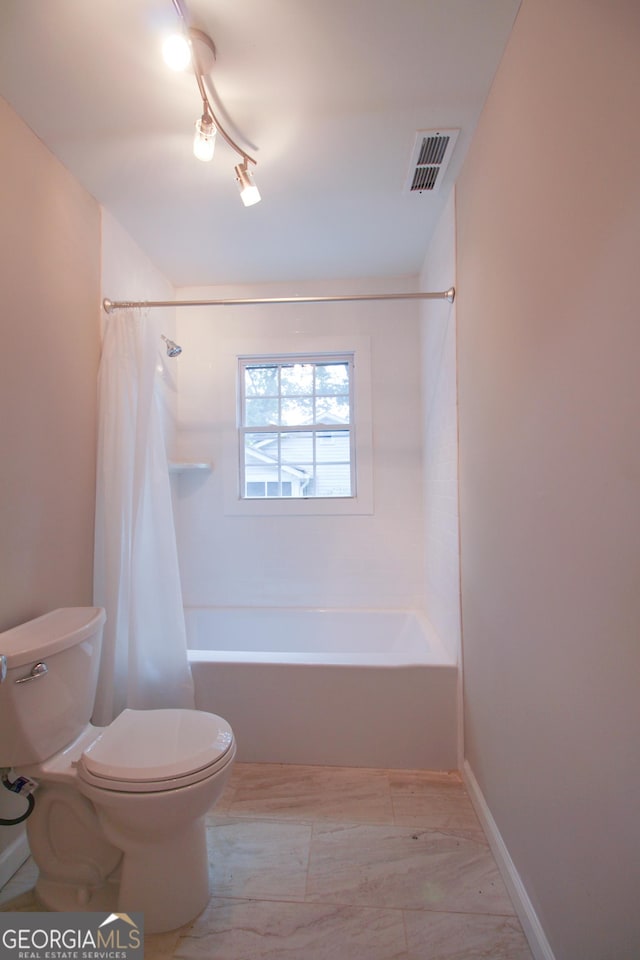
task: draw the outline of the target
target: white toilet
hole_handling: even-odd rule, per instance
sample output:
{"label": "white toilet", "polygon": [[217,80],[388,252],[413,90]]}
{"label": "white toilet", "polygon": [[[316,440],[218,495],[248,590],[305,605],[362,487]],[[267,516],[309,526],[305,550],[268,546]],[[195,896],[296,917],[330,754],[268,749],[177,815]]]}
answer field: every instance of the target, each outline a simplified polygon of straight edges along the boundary
{"label": "white toilet", "polygon": [[30,848],[40,872],[35,892],[48,909],[144,913],[145,932],[173,930],[197,916],[207,903],[209,892],[205,815],[220,796],[228,778],[236,750],[233,733],[227,721],[213,714],[184,709],[126,710],[104,729],[91,725],[105,612],[99,608],[62,608],[0,634],[0,731],[0,766],[38,782],[34,810],[26,822]]}

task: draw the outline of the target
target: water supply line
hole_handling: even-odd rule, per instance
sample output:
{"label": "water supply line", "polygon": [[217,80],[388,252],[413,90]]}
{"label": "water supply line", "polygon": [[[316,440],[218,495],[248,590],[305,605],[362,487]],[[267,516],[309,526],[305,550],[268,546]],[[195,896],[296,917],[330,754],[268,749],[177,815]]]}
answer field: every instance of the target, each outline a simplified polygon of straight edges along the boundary
{"label": "water supply line", "polygon": [[9,779],[10,768],[1,768],[0,773],[0,778],[4,787],[9,791],[15,794],[22,794],[26,795],[27,805],[27,809],[21,816],[14,818],[0,818],[0,825],[5,826],[11,826],[19,824],[26,820],[30,816],[34,809],[35,805],[35,799],[31,790],[35,789],[36,784],[27,778],[23,777],[18,777],[13,781]]}

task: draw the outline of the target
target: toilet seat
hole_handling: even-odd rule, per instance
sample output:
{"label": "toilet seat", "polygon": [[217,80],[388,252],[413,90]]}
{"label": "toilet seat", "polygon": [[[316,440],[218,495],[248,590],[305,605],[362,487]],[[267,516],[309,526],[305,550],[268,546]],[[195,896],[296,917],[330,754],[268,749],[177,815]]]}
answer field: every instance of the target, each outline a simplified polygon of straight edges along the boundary
{"label": "toilet seat", "polygon": [[82,781],[100,789],[130,793],[141,793],[174,790],[213,776],[234,759],[235,745],[231,727],[224,719],[213,714],[186,709],[134,710],[126,709],[83,752],[77,764],[77,774]]}

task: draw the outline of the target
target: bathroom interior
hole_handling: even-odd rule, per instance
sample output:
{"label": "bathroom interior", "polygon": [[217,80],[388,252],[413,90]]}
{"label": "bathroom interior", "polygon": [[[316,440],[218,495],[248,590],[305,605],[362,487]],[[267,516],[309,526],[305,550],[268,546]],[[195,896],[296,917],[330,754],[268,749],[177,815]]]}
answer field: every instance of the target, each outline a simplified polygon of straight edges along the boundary
{"label": "bathroom interior", "polygon": [[[398,810],[419,783],[452,783],[469,798],[526,941],[480,941],[481,908],[401,906],[401,947],[380,933],[365,942],[361,928],[344,960],[463,956],[547,960],[632,960],[640,953],[640,839],[636,814],[640,783],[640,589],[638,316],[633,285],[640,245],[640,9],[634,0],[357,0],[304,3],[252,0],[231,11],[216,0],[119,0],[100,9],[72,0],[5,0],[0,11],[0,302],[2,306],[0,632],[60,608],[106,606],[97,552],[105,535],[104,476],[114,472],[103,407],[107,337],[127,326],[153,342],[154,385],[166,458],[164,484],[180,579],[180,608],[196,708],[225,717],[238,739],[231,797],[220,801],[221,826],[259,830],[290,783],[303,791],[315,782],[335,822],[404,825]],[[357,495],[346,499],[238,499],[237,357],[355,355]],[[234,148],[219,138],[212,164],[200,164],[190,153],[200,96],[193,75],[178,79],[161,65],[155,37],[186,6],[195,26],[210,31],[217,50],[212,72],[223,122],[251,157],[262,201],[244,209],[233,181]],[[416,131],[447,129],[458,135],[434,196],[410,196],[405,181]],[[0,883],[10,894],[29,853],[23,824],[0,826]],[[148,948],[147,957],[244,956],[223,945],[200,952],[189,934]],[[426,924],[456,916],[479,936],[475,947],[443,945]],[[364,780],[396,813],[359,813],[345,786]],[[307,872],[307,893],[281,895],[310,920],[324,896],[320,877]],[[100,702],[104,717],[126,705],[126,681],[117,678]],[[200,305],[105,309],[104,299],[119,303],[198,301]],[[1,792],[0,819],[17,817],[24,800]],[[154,595],[146,610],[161,632],[170,623]],[[317,862],[331,831],[314,823]],[[219,632],[241,636],[221,651],[212,638]],[[312,645],[315,635],[335,639],[333,654]],[[279,899],[250,889],[244,904]],[[376,903],[346,902],[352,918]],[[179,670],[166,680],[164,695],[179,687]],[[314,817],[300,805],[296,830]],[[105,42],[123,27],[120,48]],[[307,942],[305,958],[326,956]]]}

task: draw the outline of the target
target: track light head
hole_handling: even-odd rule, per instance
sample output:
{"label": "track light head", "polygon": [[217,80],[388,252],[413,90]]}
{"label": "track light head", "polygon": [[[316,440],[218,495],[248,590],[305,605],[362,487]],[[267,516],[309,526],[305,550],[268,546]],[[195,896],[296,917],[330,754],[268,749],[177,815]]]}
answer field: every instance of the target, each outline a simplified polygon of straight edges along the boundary
{"label": "track light head", "polygon": [[195,125],[196,129],[193,146],[193,151],[195,156],[202,161],[209,161],[213,158],[215,146],[216,132],[216,128],[210,115],[205,111],[199,120],[197,120]]}
{"label": "track light head", "polygon": [[238,183],[242,201],[245,206],[250,206],[259,202],[261,199],[259,191],[253,180],[252,176],[248,168],[246,158],[242,163],[235,166],[236,179]]}
{"label": "track light head", "polygon": [[191,63],[191,47],[188,38],[182,33],[177,33],[170,36],[165,39],[162,46],[163,59],[169,68],[177,72],[185,71]]}
{"label": "track light head", "polygon": [[201,75],[205,75],[210,73],[215,63],[216,55],[215,47],[210,37],[204,31],[190,27],[184,31],[170,35],[163,41],[162,50],[164,61],[171,69],[177,72],[181,72],[191,67]]}

